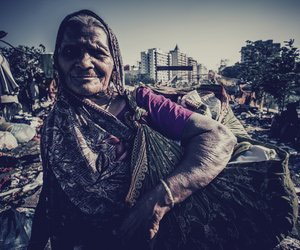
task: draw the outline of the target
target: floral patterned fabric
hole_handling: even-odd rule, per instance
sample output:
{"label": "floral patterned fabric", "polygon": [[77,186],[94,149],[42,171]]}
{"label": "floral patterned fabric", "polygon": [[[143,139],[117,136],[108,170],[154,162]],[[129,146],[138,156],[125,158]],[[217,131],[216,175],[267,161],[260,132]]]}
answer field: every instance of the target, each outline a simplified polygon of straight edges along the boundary
{"label": "floral patterned fabric", "polygon": [[84,104],[70,96],[66,99],[65,94],[60,96],[54,108],[48,118],[45,124],[42,138],[41,149],[44,167],[44,172],[51,171],[57,179],[61,188],[66,194],[74,205],[87,214],[101,214],[108,217],[112,214],[116,214],[125,206],[124,201],[130,180],[129,161],[125,160],[119,161],[120,156],[124,154],[126,150],[130,150],[129,142],[133,132],[116,118],[107,112],[101,113],[92,108],[90,103]]}

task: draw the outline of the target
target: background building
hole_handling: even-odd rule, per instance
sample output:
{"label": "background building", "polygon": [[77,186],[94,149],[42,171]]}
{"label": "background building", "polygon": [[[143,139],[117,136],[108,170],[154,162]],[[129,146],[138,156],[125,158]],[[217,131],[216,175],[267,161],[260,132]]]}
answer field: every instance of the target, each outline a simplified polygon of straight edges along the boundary
{"label": "background building", "polygon": [[199,80],[207,80],[208,71],[207,67],[206,67],[202,64],[198,64],[197,67],[197,77],[199,77]]}
{"label": "background building", "polygon": [[140,64],[139,62],[137,67],[137,65],[126,65],[124,66],[125,82],[126,85],[132,85],[136,84],[139,80],[140,76]]}
{"label": "background building", "polygon": [[143,74],[149,74],[149,64],[148,53],[144,51],[145,52],[141,52],[141,56],[140,69],[140,73]]}
{"label": "background building", "polygon": [[141,52],[141,56],[140,71],[141,74],[148,74],[151,79],[155,80],[155,82],[168,82],[170,78],[170,71],[157,71],[156,67],[159,66],[170,66],[170,54],[164,52],[158,48],[152,48],[145,52]]}
{"label": "background building", "polygon": [[191,57],[188,57],[188,66],[192,66],[192,71],[188,71],[188,82],[192,84],[196,84],[198,82],[197,77],[197,65],[198,65],[196,60]]}
{"label": "background building", "polygon": [[[174,66],[186,66],[188,65],[187,56],[186,54],[181,52],[177,44],[173,51],[172,49],[170,52],[171,56],[171,65]],[[177,79],[180,81],[184,81],[188,82],[188,72],[186,71],[172,71],[171,75],[172,77],[177,76]]]}
{"label": "background building", "polygon": [[281,47],[280,43],[273,43],[273,40],[267,40],[265,41],[259,40],[254,42],[254,46],[255,46],[261,49],[253,51],[253,45],[249,44],[241,48],[241,63],[255,61],[257,61],[257,58],[263,56],[269,58],[275,57],[280,55],[280,47]]}
{"label": "background building", "polygon": [[[184,53],[180,51],[180,50],[177,44],[173,51],[172,50],[167,53],[158,48],[152,48],[145,51],[141,52],[140,70],[139,69],[140,74],[148,77],[153,80],[157,83],[172,83],[195,84],[199,83],[199,80],[201,80],[201,74],[207,74],[207,69],[202,65],[199,66],[196,60]],[[157,70],[157,66],[191,66],[193,70]]]}

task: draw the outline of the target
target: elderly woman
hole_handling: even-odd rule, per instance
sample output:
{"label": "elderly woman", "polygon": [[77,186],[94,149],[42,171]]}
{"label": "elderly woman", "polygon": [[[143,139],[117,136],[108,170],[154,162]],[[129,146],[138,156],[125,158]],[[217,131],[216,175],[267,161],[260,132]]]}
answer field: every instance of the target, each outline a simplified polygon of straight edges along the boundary
{"label": "elderly woman", "polygon": [[[180,209],[191,196],[209,184],[226,166],[231,156],[236,140],[234,136],[225,126],[207,117],[190,111],[157,94],[145,87],[140,87],[130,94],[125,91],[123,79],[123,67],[117,39],[106,23],[92,11],[82,10],[67,16],[62,22],[58,32],[54,56],[55,66],[59,75],[59,86],[57,102],[44,124],[42,135],[41,146],[44,174],[44,184],[36,210],[32,230],[29,249],[43,249],[50,237],[52,249],[188,249],[197,249],[201,247],[203,235],[195,236],[189,228],[184,229],[182,223],[177,223],[177,227],[170,226],[173,222],[182,220],[182,215],[175,209]],[[174,160],[175,151],[169,150],[168,145],[178,145],[172,141],[181,141],[183,152],[178,160]],[[151,148],[160,149],[146,159],[146,141]],[[182,236],[175,234],[180,231],[185,231],[189,236],[179,244],[177,240]],[[173,161],[175,168],[167,169],[169,161]],[[141,133],[141,128],[151,131],[148,135]],[[161,154],[166,152],[171,156],[159,158]],[[149,184],[154,177],[155,172],[159,179]],[[159,148],[158,143],[165,143],[166,148]]]}

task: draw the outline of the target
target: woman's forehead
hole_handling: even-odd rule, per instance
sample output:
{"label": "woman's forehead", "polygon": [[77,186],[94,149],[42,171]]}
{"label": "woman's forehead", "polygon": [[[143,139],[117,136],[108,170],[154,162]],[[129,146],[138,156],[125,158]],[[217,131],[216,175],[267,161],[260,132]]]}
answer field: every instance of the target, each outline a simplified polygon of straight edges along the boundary
{"label": "woman's forehead", "polygon": [[62,43],[69,43],[86,42],[99,43],[104,45],[109,46],[108,41],[108,36],[106,32],[102,27],[94,26],[88,26],[84,25],[86,26],[77,27],[76,29],[71,27],[67,27],[65,30],[64,35],[63,33]]}

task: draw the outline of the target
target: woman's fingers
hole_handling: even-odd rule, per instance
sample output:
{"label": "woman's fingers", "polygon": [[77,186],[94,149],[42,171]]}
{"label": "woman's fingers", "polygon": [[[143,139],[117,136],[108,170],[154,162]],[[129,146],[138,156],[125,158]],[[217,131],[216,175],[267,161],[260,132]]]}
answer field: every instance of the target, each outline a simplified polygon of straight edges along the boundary
{"label": "woman's fingers", "polygon": [[159,223],[154,223],[150,229],[149,231],[150,233],[149,238],[150,236],[150,240],[153,239],[158,232],[159,228]]}
{"label": "woman's fingers", "polygon": [[161,207],[158,203],[159,197],[158,199],[158,194],[154,192],[152,195],[144,197],[144,199],[140,200],[132,210],[129,215],[120,228],[118,232],[120,236],[125,242],[130,241],[133,236],[140,235],[141,237],[145,237],[145,240],[149,240],[153,239],[158,232],[159,228],[159,224],[164,215],[169,209],[168,207]]}
{"label": "woman's fingers", "polygon": [[[146,212],[145,209],[141,208],[140,207],[139,211],[133,211],[125,221],[118,232],[123,239],[128,240],[134,236],[138,231],[141,232],[141,229],[145,234],[149,235],[144,235],[149,239],[151,239],[154,237],[158,230],[159,220],[157,219],[157,215],[154,215],[153,212]],[[150,235],[148,233],[151,231]]]}
{"label": "woman's fingers", "polygon": [[162,218],[162,216],[156,212],[155,211],[152,217],[151,225],[149,230],[150,234],[150,239],[153,239],[154,237],[157,233],[159,229],[159,225],[160,221]]}

